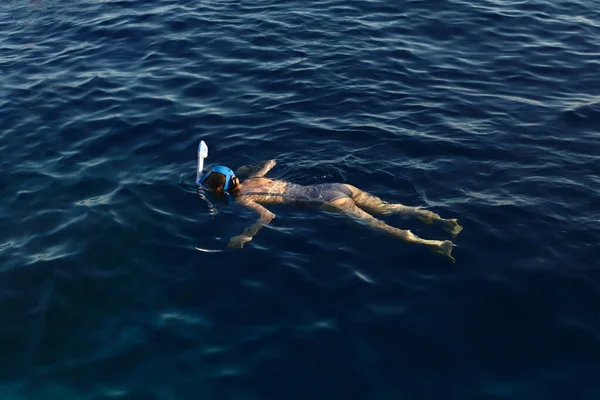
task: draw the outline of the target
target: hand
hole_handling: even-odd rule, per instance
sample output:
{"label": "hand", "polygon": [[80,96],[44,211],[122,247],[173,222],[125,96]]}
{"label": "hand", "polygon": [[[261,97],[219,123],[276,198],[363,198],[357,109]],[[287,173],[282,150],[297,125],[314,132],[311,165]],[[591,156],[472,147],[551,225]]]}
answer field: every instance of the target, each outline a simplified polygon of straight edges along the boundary
{"label": "hand", "polygon": [[254,171],[255,167],[251,165],[245,165],[238,168],[235,173],[237,175],[248,175]]}
{"label": "hand", "polygon": [[272,160],[266,160],[259,163],[256,167],[258,169],[265,167],[265,166],[271,169],[276,165],[276,161],[271,159]]}
{"label": "hand", "polygon": [[242,234],[231,238],[227,246],[229,248],[242,248],[245,243],[251,241],[252,237],[251,236],[247,236]]}

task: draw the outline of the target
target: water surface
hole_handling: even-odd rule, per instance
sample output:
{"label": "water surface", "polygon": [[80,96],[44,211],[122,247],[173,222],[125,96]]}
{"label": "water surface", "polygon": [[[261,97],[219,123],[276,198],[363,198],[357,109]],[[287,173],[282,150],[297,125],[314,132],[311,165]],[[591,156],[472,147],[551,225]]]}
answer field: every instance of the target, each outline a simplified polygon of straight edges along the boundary
{"label": "water surface", "polygon": [[[596,1],[382,1],[251,1],[205,0],[101,1],[25,0],[0,3],[0,398],[7,399],[437,399],[597,399],[600,394],[600,276],[597,256],[600,215],[600,8]],[[446,217],[457,217],[465,229],[454,241],[456,263],[331,215],[272,206],[277,218],[241,250],[225,250],[226,242],[255,220],[250,211],[203,200],[194,188],[196,145],[201,138],[210,145],[209,161],[234,167],[273,158],[279,161],[271,176],[302,183],[347,182],[390,201],[426,207]],[[385,220],[425,238],[446,239],[445,232],[398,215]]]}

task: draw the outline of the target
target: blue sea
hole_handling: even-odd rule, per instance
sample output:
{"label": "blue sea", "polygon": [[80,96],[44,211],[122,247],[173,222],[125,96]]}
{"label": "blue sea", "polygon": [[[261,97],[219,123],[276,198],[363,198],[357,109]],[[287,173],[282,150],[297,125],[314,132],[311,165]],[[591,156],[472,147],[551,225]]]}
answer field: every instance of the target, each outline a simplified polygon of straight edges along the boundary
{"label": "blue sea", "polygon": [[[596,0],[71,0],[5,0],[0,3],[0,400],[264,400],[353,399],[359,400],[600,399],[600,2]],[[437,227],[399,215],[382,216],[385,222],[427,239],[453,240],[455,262],[335,214],[282,206],[268,207],[277,217],[241,249],[227,249],[228,240],[253,223],[258,215],[237,205],[211,200],[195,184],[197,145],[203,139],[210,149],[206,165],[224,164],[233,168],[274,158],[278,164],[267,176],[305,185],[338,182],[352,184],[391,203],[422,207],[458,221],[465,228],[454,240]]]}

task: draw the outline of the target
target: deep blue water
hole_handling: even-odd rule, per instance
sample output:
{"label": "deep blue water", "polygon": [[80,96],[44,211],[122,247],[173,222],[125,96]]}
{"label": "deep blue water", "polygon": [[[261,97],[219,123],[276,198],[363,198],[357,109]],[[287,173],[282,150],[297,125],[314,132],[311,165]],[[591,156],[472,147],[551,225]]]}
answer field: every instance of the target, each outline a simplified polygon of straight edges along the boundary
{"label": "deep blue water", "polygon": [[[595,0],[300,1],[194,0],[113,1],[16,0],[0,2],[0,399],[213,399],[217,400],[310,399],[600,399],[600,77],[600,3]],[[279,163],[270,175],[298,183],[342,182],[352,184],[392,202],[424,206],[448,218],[457,217],[465,230],[454,240],[456,263],[333,215],[271,206],[277,218],[241,250],[225,250],[228,239],[240,233],[257,216],[234,206],[207,203],[194,188],[196,147],[200,139],[209,143],[209,162],[236,166],[273,158]],[[448,239],[441,230],[397,215],[384,220],[428,239]]]}

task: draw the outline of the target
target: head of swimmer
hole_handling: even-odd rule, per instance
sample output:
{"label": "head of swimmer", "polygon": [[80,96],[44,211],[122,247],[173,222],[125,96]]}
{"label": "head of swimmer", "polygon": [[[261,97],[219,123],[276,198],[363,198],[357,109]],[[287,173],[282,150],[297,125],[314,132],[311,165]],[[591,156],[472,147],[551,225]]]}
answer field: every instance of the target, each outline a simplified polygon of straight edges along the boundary
{"label": "head of swimmer", "polygon": [[237,196],[240,194],[240,183],[239,178],[235,176],[231,178],[230,182],[229,187],[225,193],[224,189],[226,182],[227,178],[224,174],[217,172],[212,172],[206,179],[203,184],[204,187],[209,190],[220,196],[224,196],[227,194]]}

